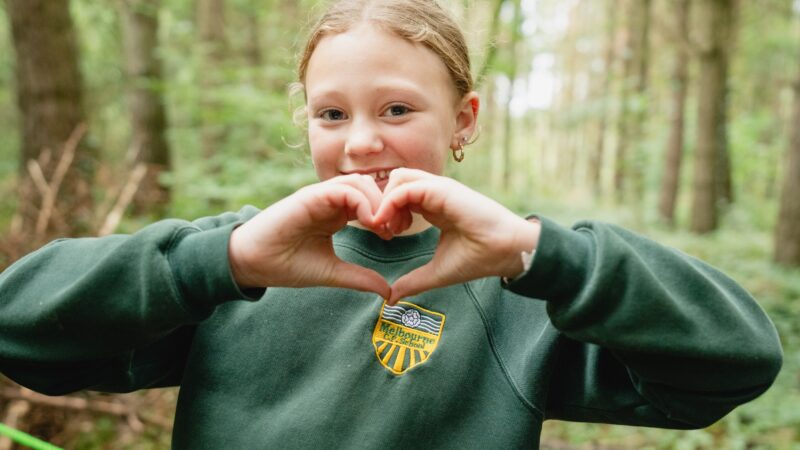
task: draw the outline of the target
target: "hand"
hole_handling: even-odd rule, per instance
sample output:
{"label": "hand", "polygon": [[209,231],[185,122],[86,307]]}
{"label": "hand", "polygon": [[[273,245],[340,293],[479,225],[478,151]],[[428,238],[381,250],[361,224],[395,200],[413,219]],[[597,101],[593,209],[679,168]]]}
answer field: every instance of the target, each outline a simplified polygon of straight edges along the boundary
{"label": "hand", "polygon": [[527,221],[496,202],[474,191],[452,179],[413,169],[394,169],[383,193],[383,199],[374,217],[375,226],[386,224],[391,232],[397,234],[409,225],[407,220],[397,220],[396,216],[407,217],[412,212],[420,213],[429,222],[441,230],[440,240],[433,257],[429,263],[399,278],[392,286],[388,304],[394,304],[400,299],[434,288],[467,281],[488,276],[516,277],[523,269],[520,253],[537,248],[540,229],[539,223]]}
{"label": "hand", "polygon": [[375,271],[340,260],[334,253],[331,236],[345,226],[348,221],[355,220],[385,238],[390,237],[385,228],[373,226],[373,214],[381,203],[382,194],[372,178],[364,175],[346,175],[302,188],[290,196],[274,204],[234,230],[229,241],[229,258],[234,279],[241,288],[282,286],[287,287],[331,286],[375,292],[385,298],[390,296],[390,287],[384,278]]}

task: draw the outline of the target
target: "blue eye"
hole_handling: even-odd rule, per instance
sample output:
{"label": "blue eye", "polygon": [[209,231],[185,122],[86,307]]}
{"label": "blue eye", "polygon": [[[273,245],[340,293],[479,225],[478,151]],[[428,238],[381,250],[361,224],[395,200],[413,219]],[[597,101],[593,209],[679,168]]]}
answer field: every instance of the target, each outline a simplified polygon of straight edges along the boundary
{"label": "blue eye", "polygon": [[385,116],[395,117],[405,115],[412,111],[410,108],[404,105],[400,104],[396,104],[390,106],[384,113]]}
{"label": "blue eye", "polygon": [[345,113],[343,111],[336,109],[326,109],[319,114],[319,117],[324,120],[331,121],[337,121],[344,120],[347,118]]}

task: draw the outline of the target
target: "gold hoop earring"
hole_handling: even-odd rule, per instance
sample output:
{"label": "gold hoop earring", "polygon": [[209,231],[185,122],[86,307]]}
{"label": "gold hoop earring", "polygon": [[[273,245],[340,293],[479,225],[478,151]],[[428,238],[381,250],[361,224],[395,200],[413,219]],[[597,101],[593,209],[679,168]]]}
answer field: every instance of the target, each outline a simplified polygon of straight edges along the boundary
{"label": "gold hoop earring", "polygon": [[458,143],[456,148],[452,149],[453,157],[456,162],[461,162],[464,158],[464,143],[466,142],[467,138],[463,137]]}

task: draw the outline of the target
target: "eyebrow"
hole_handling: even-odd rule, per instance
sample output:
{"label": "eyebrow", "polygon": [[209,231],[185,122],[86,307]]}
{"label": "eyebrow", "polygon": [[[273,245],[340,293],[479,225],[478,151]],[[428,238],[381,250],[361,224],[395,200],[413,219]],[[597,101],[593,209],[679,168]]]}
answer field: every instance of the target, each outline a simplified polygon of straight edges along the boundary
{"label": "eyebrow", "polygon": [[[404,82],[405,86],[399,86],[394,83],[387,83],[374,86],[367,92],[363,92],[363,96],[372,93],[383,96],[390,96],[393,94],[403,97],[408,98],[416,103],[428,104],[426,97],[422,91]],[[346,96],[340,90],[323,88],[315,92],[307,90],[307,104],[311,106],[317,103],[324,103],[328,101],[337,102]]]}

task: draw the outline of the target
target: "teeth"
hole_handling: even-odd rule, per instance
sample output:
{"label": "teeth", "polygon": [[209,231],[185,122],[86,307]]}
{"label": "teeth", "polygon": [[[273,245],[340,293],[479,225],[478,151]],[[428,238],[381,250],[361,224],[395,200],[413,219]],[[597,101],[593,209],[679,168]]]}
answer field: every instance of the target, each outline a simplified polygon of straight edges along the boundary
{"label": "teeth", "polygon": [[384,170],[380,170],[376,172],[371,174],[370,174],[375,180],[376,181],[380,181],[385,179],[388,178],[389,172],[390,171]]}

